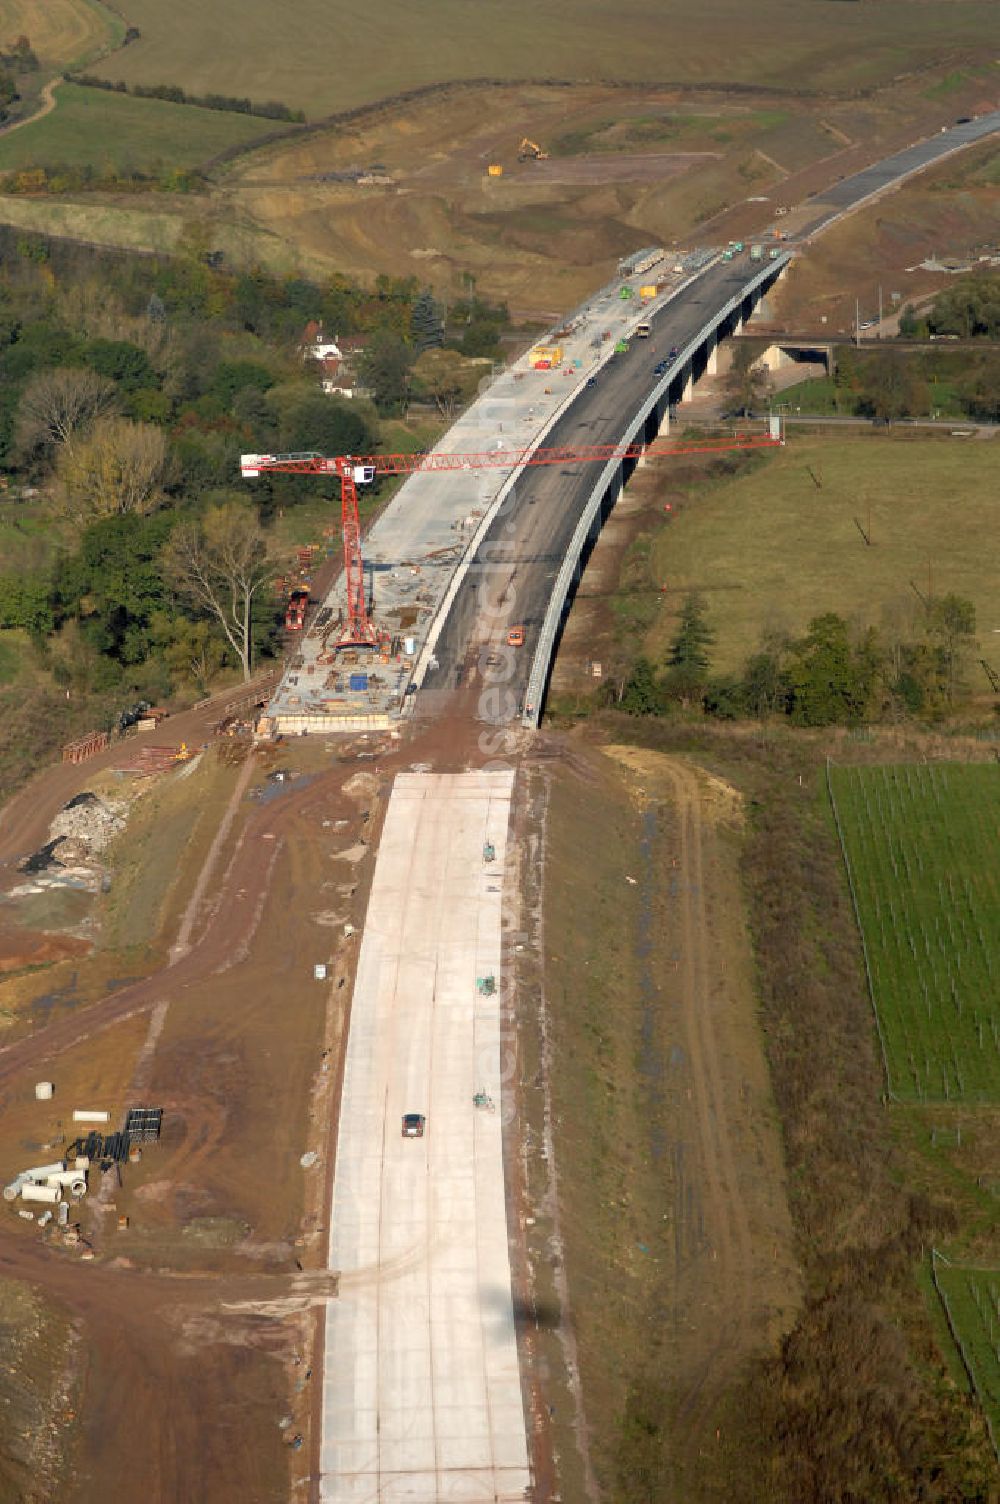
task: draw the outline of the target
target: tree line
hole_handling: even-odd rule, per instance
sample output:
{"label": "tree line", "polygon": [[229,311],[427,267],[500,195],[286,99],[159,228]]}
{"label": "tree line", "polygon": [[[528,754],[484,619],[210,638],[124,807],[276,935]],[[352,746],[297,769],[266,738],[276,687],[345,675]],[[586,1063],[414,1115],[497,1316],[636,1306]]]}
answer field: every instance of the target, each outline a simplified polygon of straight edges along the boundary
{"label": "tree line", "polygon": [[976,614],[973,602],[955,594],[922,597],[913,632],[888,634],[872,627],[854,628],[837,613],[822,613],[811,620],[805,633],[797,637],[772,635],[747,657],[737,674],[713,674],[710,651],[714,638],[702,597],[691,593],[682,604],[678,626],[662,665],[642,656],[605,691],[607,701],[636,716],[665,716],[677,710],[694,710],[721,720],[785,718],[790,724],[807,727],[850,726],[915,717],[933,722],[951,713],[967,688],[967,675],[976,647]]}
{"label": "tree line", "polygon": [[991,270],[958,281],[938,294],[929,310],[921,316],[911,310],[905,310],[900,319],[900,336],[906,338],[926,338],[932,335],[992,339],[1000,337],[1000,272]]}
{"label": "tree line", "polygon": [[306,117],[302,110],[295,110],[280,101],[253,101],[249,97],[229,96],[213,93],[202,95],[191,94],[178,85],[165,84],[149,85],[119,81],[113,82],[90,73],[64,73],[66,81],[85,87],[126,94],[138,98],[155,99],[217,111],[230,112],[292,123],[303,123]]}
{"label": "tree line", "polygon": [[[467,396],[478,369],[462,351],[492,348],[509,321],[506,308],[477,297],[473,285],[449,309],[414,278],[379,277],[369,288],[338,275],[321,282],[226,267],[196,225],[176,258],[106,253],[7,231],[0,235],[0,628],[28,633],[36,666],[52,685],[103,706],[139,697],[157,701],[185,683],[202,692],[226,666],[248,675],[259,656],[279,651],[283,604],[273,587],[285,564],[275,554],[274,523],[309,496],[329,499],[333,517],[340,501],[331,477],[264,476],[252,489],[239,482],[240,452],[314,450],[331,454],[374,452],[381,444],[382,422],[419,397],[444,411]],[[325,395],[302,350],[303,332],[313,319],[334,335],[360,335],[357,377],[373,398],[349,401]]]}

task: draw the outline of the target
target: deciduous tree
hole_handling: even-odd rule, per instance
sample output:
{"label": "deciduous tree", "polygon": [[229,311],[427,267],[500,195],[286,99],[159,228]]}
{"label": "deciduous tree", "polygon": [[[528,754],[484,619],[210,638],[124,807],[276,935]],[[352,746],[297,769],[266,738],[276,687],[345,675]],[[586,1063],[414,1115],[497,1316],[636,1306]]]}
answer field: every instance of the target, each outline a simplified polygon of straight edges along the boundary
{"label": "deciduous tree", "polygon": [[78,521],[87,522],[103,516],[134,514],[146,515],[155,510],[162,498],[161,487],[167,456],[166,440],[162,428],[113,416],[99,420],[85,439],[62,449],[58,469],[67,512]]}
{"label": "deciduous tree", "polygon": [[734,349],[731,367],[724,382],[724,391],[733,409],[741,415],[747,415],[767,397],[770,385],[769,373],[761,362],[764,346],[762,341],[738,341]]}
{"label": "deciduous tree", "polygon": [[40,449],[69,445],[80,432],[99,417],[112,411],[117,401],[115,385],[107,376],[89,368],[58,368],[40,371],[29,379],[20,401],[17,418],[17,438],[21,448],[26,454]]}
{"label": "deciduous tree", "polygon": [[410,386],[410,369],[412,361],[412,352],[404,340],[390,330],[382,329],[375,332],[359,362],[359,370],[364,384],[372,390],[377,408],[384,416],[405,414]]}
{"label": "deciduous tree", "polygon": [[237,502],[228,502],[209,511],[201,521],[183,522],[174,531],[164,556],[165,571],[181,594],[216,619],[242,668],[244,679],[249,680],[252,666],[253,614],[274,569],[256,513]]}

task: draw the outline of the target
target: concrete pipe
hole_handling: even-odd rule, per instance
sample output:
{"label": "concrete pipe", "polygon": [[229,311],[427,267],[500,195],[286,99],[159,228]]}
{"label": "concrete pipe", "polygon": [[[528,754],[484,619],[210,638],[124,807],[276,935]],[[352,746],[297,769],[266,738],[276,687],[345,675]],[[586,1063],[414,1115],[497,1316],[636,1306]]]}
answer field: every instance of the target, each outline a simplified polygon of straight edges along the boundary
{"label": "concrete pipe", "polygon": [[60,1188],[42,1185],[24,1184],[21,1190],[22,1199],[26,1202],[39,1202],[55,1205],[61,1200]]}
{"label": "concrete pipe", "polygon": [[66,1165],[65,1159],[43,1166],[28,1168],[20,1174],[19,1179],[41,1182],[45,1181],[47,1177],[65,1171]]}
{"label": "concrete pipe", "polygon": [[86,1174],[76,1169],[66,1170],[46,1177],[45,1184],[58,1187],[73,1186],[81,1182],[86,1189]]}

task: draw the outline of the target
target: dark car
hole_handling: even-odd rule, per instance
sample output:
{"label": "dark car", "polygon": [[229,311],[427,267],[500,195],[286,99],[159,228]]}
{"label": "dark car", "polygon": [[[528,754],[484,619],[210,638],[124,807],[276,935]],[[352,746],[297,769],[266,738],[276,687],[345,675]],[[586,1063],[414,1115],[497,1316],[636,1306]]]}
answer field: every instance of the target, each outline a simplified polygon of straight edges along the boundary
{"label": "dark car", "polygon": [[420,1137],[424,1136],[426,1120],[423,1114],[407,1113],[402,1117],[402,1137]]}
{"label": "dark car", "polygon": [[597,383],[597,379],[596,376],[590,376],[585,383],[588,388],[596,387]]}
{"label": "dark car", "polygon": [[659,376],[665,374],[668,368],[668,362],[665,360],[660,360],[653,368],[655,375]]}
{"label": "dark car", "polygon": [[669,349],[668,359],[672,360],[676,359],[679,353],[679,349],[675,344]]}

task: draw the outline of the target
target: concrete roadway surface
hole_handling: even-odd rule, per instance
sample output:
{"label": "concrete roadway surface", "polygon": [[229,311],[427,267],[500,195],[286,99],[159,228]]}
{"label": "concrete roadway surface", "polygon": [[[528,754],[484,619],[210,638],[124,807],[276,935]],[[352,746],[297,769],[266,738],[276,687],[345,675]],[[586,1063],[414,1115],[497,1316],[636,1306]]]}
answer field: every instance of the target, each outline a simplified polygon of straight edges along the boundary
{"label": "concrete roadway surface", "polygon": [[[421,695],[421,710],[432,709],[435,690],[449,690],[483,672],[475,663],[490,642],[503,643],[510,625],[524,624],[526,642],[510,656],[512,673],[501,693],[512,696],[512,710],[505,700],[501,719],[511,719],[523,699],[527,678],[553,581],[567,551],[576,524],[601,469],[595,462],[527,469],[517,483],[512,500],[502,508],[476,558],[442,630],[435,652],[440,667],[427,675]],[[648,339],[633,339],[627,354],[617,356],[596,376],[596,386],[585,385],[574,403],[546,437],[546,445],[618,443],[645,395],[661,381],[652,368],[676,345],[681,350],[717,308],[736,295],[761,269],[747,257],[711,267],[652,317],[653,332]],[[550,373],[536,371],[531,378],[544,384]]]}
{"label": "concrete roadway surface", "polygon": [[[502,1148],[501,891],[513,772],[397,775],[381,838],[355,983],[344,1079],[330,1227],[329,1268],[339,1273],[339,1297],[327,1305],[322,1423],[320,1499],[326,1504],[473,1504],[526,1499],[530,1478],[511,1289]],[[425,1136],[404,1139],[400,1123],[407,1112],[426,1116]],[[497,992],[480,997],[476,979],[493,975]],[[473,1106],[478,1091],[486,1091],[494,1110]],[[495,846],[495,861],[483,860],[487,840]]]}
{"label": "concrete roadway surface", "polygon": [[[495,687],[480,718],[497,723],[513,720],[524,700],[527,679],[552,584],[596,478],[594,464],[528,469],[516,486],[513,504],[504,507],[476,558],[441,632],[436,651],[439,668],[425,679],[422,709],[434,709],[434,690],[445,691],[485,675]],[[585,387],[545,441],[550,444],[618,442],[646,392],[656,383],[652,367],[675,345],[682,349],[703,325],[708,315],[735,295],[761,269],[745,254],[736,261],[714,265],[654,316],[650,340],[633,340],[630,350],[602,370],[595,387]],[[801,234],[813,234],[876,193],[931,164],[952,151],[985,138],[1000,129],[1000,111],[943,132],[839,182],[813,201],[820,212]],[[509,625],[525,624],[525,646],[512,651],[502,647]],[[485,661],[487,645],[493,645],[505,661],[490,670]]]}

